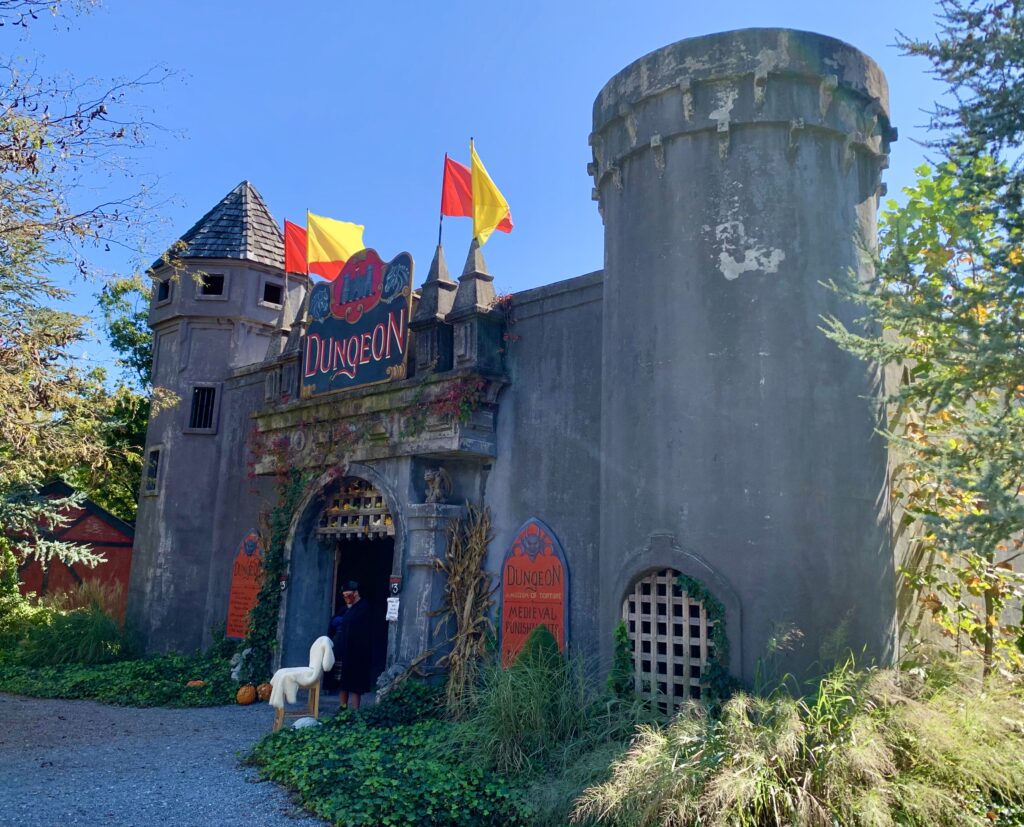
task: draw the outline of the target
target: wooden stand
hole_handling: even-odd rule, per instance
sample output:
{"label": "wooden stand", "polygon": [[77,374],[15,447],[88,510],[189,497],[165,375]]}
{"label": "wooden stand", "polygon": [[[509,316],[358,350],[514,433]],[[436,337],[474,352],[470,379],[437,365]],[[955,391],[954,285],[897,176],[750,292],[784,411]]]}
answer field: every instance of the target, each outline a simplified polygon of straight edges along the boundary
{"label": "wooden stand", "polygon": [[286,718],[293,718],[312,717],[317,720],[319,716],[319,701],[321,686],[321,681],[319,680],[308,688],[300,688],[308,693],[307,707],[305,709],[287,710],[287,706],[276,710],[272,732],[276,732],[282,729]]}

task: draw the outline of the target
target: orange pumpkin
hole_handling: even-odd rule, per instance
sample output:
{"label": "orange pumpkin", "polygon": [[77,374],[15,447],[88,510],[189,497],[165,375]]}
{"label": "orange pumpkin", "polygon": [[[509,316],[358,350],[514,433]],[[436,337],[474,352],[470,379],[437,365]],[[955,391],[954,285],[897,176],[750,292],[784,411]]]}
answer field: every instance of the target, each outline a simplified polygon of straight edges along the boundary
{"label": "orange pumpkin", "polygon": [[186,683],[186,687],[201,687],[206,685],[206,682],[204,680],[200,680],[190,680]]}
{"label": "orange pumpkin", "polygon": [[240,687],[236,694],[236,700],[239,705],[247,705],[251,704],[255,701],[257,696],[256,689],[252,684],[247,684]]}
{"label": "orange pumpkin", "polygon": [[269,700],[272,692],[272,685],[266,682],[261,684],[257,688],[257,696],[260,701],[265,702]]}

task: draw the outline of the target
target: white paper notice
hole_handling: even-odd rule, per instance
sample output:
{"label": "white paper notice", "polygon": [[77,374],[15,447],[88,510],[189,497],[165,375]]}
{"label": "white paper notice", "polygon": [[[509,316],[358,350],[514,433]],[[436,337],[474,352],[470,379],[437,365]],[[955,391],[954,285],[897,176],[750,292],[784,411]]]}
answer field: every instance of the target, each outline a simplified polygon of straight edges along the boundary
{"label": "white paper notice", "polygon": [[390,622],[395,622],[398,618],[398,614],[400,599],[397,597],[391,597],[387,599],[387,607],[386,620]]}

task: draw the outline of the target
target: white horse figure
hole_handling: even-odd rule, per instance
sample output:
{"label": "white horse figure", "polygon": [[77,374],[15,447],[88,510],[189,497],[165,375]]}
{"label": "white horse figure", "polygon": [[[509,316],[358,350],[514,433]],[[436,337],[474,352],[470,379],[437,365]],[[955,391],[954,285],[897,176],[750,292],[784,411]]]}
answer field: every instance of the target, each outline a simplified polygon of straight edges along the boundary
{"label": "white horse figure", "polygon": [[320,680],[325,672],[330,672],[335,662],[332,640],[326,636],[321,636],[315,640],[311,647],[308,667],[291,667],[278,669],[271,680],[272,689],[269,704],[278,709],[284,709],[286,699],[288,704],[295,704],[299,688],[309,688]]}

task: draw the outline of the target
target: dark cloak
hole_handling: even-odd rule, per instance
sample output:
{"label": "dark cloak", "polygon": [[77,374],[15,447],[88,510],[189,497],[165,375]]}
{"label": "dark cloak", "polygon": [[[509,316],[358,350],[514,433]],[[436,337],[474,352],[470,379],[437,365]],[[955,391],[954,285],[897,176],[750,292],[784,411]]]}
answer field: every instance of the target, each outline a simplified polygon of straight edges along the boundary
{"label": "dark cloak", "polygon": [[334,638],[334,655],[341,664],[339,685],[341,690],[361,694],[371,690],[371,641],[372,637],[370,608],[367,600],[363,598],[349,607],[344,615]]}

